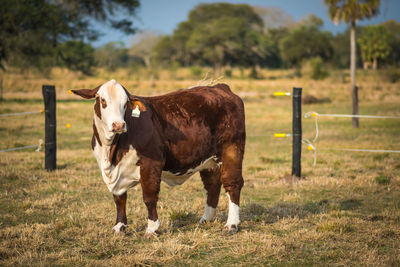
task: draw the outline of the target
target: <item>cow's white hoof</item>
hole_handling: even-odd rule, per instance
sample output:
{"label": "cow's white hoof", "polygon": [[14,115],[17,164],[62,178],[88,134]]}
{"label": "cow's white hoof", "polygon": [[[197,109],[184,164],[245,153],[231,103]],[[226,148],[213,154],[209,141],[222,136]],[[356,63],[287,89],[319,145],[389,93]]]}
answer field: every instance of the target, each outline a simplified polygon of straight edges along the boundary
{"label": "cow's white hoof", "polygon": [[146,230],[145,237],[157,235],[156,232],[158,229],[160,225],[160,223],[158,219],[155,221],[148,219],[148,225]]}
{"label": "cow's white hoof", "polygon": [[238,225],[232,224],[234,225],[226,225],[226,226],[228,229],[228,235],[232,235],[237,233],[238,231]]}
{"label": "cow's white hoof", "polygon": [[124,234],[127,227],[127,225],[121,222],[119,222],[111,229],[113,229],[115,234]]}
{"label": "cow's white hoof", "polygon": [[201,225],[204,224],[208,222],[203,216],[199,221],[200,226]]}
{"label": "cow's white hoof", "polygon": [[206,205],[205,209],[204,214],[201,219],[200,218],[199,224],[203,224],[212,221],[215,216],[216,212],[216,208],[211,207],[206,204]]}

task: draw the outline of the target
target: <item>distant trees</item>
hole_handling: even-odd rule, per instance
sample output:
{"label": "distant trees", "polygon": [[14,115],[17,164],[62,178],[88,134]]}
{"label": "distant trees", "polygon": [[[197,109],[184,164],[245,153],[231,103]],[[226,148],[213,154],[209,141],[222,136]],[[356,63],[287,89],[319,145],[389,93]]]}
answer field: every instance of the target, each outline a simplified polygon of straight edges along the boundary
{"label": "distant trees", "polygon": [[[257,71],[260,67],[274,68],[293,67],[299,75],[304,62],[313,69],[311,77],[315,79],[323,78],[328,74],[325,69],[327,65],[343,68],[351,64],[351,85],[355,96],[355,68],[363,63],[375,66],[389,64],[398,65],[400,61],[400,24],[396,21],[389,21],[377,26],[356,27],[356,20],[370,17],[377,13],[379,0],[324,0],[329,8],[329,13],[335,22],[342,20],[349,24],[345,32],[334,35],[322,29],[322,20],[312,14],[297,22],[282,10],[278,8],[251,6],[244,4],[214,3],[198,5],[189,12],[187,20],[180,23],[171,35],[161,36],[154,32],[141,32],[135,36],[130,47],[126,47],[120,42],[112,42],[95,49],[88,43],[99,37],[99,32],[94,31],[91,22],[96,20],[129,34],[136,31],[130,19],[139,5],[139,0],[58,0],[54,1],[42,0],[0,0],[0,63],[4,66],[8,65],[22,68],[37,67],[42,70],[56,66],[62,66],[88,74],[93,73],[94,66],[103,67],[112,71],[121,67],[145,67],[153,80],[159,66],[170,66],[172,70],[179,66],[195,66],[192,73],[201,73],[201,66],[213,66],[218,76],[225,68],[225,73],[232,73],[230,67],[252,68],[250,77],[259,78]],[[360,37],[357,43],[355,39],[356,34]],[[357,105],[353,105],[355,115]]]}
{"label": "distant trees", "polygon": [[254,6],[252,7],[256,14],[263,20],[265,30],[272,29],[283,28],[291,28],[295,26],[295,22],[293,17],[289,15],[283,10],[279,8],[275,7],[270,7]]}
{"label": "distant trees", "polygon": [[[350,44],[350,28],[347,28],[344,32],[338,33],[334,36],[332,41],[333,51],[333,57],[331,61],[333,67],[341,68],[342,69],[349,68],[350,64],[350,51],[351,53]],[[362,66],[362,60],[360,50],[358,44],[356,43],[357,48],[356,51],[356,66]],[[356,35],[359,35],[363,28],[364,27],[358,26],[356,28]]]}
{"label": "distant trees", "polygon": [[359,37],[358,42],[360,46],[361,50],[361,54],[364,62],[364,68],[367,68],[368,65],[372,63],[373,70],[376,70],[378,66],[378,59],[384,59],[388,56],[390,51],[389,40],[389,32],[384,26],[380,25],[374,25],[372,26],[366,26]]}
{"label": "distant trees", "polygon": [[301,21],[297,27],[296,27],[280,41],[280,46],[282,59],[290,66],[300,67],[301,62],[305,59],[309,59],[315,57],[319,57],[326,61],[331,58],[333,54],[332,39],[332,33],[320,31],[323,24],[321,19],[311,14],[307,19]]}
{"label": "distant trees", "polygon": [[[107,24],[111,27],[129,34],[136,32],[131,19],[139,5],[139,0],[88,0],[84,1],[74,0],[60,0],[56,1],[38,0],[33,1],[29,0],[0,0],[0,66],[4,68],[5,63],[22,67],[28,67],[32,66],[42,68],[49,67],[59,64],[64,64],[77,67],[76,61],[79,56],[72,60],[72,54],[62,55],[66,51],[70,52],[78,46],[82,47],[88,51],[88,45],[83,46],[82,41],[94,40],[100,35],[92,27],[91,20],[96,20]],[[68,41],[61,50],[59,45]],[[86,58],[86,64],[80,64],[79,70],[88,63]],[[69,62],[61,62],[66,58]],[[118,9],[118,16],[114,15]],[[74,40],[78,42],[68,42]]]}
{"label": "distant trees", "polygon": [[142,59],[147,69],[150,69],[151,67],[154,55],[154,49],[157,43],[161,37],[160,36],[160,35],[154,32],[140,32],[136,37],[132,45],[129,49],[129,55],[137,57]]}
{"label": "distant trees", "polygon": [[388,39],[388,43],[391,51],[389,56],[385,59],[381,61],[383,62],[394,66],[399,66],[400,62],[400,23],[394,20],[390,20],[381,24],[387,31],[389,35]]}
{"label": "distant trees", "polygon": [[133,44],[129,50],[129,54],[134,57],[142,59],[145,66],[150,73],[151,86],[154,87],[155,85],[154,79],[155,80],[156,72],[154,64],[154,49],[158,41],[161,37],[157,33],[153,32],[141,32],[136,38]]}
{"label": "distant trees", "polygon": [[172,60],[176,61],[183,65],[195,64],[206,65],[212,65],[218,73],[222,67],[236,65],[255,65],[260,64],[260,60],[266,54],[265,49],[265,38],[263,34],[263,21],[254,11],[249,5],[241,4],[215,3],[217,4],[201,4],[194,8],[189,14],[188,20],[181,23],[170,37],[164,37],[161,41],[163,44],[156,45],[156,52],[158,60],[163,61],[169,57],[165,55],[171,55]]}
{"label": "distant trees", "polygon": [[268,41],[268,45],[266,48],[267,53],[266,54],[262,66],[272,68],[280,68],[284,66],[284,64],[288,65],[286,62],[285,64],[282,58],[282,54],[280,44],[282,39],[286,37],[289,33],[290,32],[289,28],[285,27],[278,27],[280,28],[276,28],[268,29],[266,33],[266,38]]}
{"label": "distant trees", "polygon": [[92,69],[96,63],[94,57],[94,53],[95,49],[91,46],[79,40],[71,40],[73,41],[68,41],[61,43],[59,47],[60,55],[65,66],[72,70],[80,71],[87,75],[92,75]]}
{"label": "distant trees", "polygon": [[100,47],[95,51],[96,65],[100,67],[103,67],[108,70],[113,71],[119,68],[123,67],[127,67],[130,61],[132,61],[128,54],[128,49],[123,46],[125,45],[121,42],[110,42]]}
{"label": "distant trees", "polygon": [[[334,35],[330,32],[322,30],[323,21],[314,15],[310,15],[294,23],[291,17],[280,12],[282,19],[274,15],[271,8],[252,7],[254,12],[249,11],[247,4],[245,15],[241,16],[235,16],[237,5],[229,4],[202,4],[190,12],[188,20],[181,22],[172,34],[160,37],[152,52],[153,57],[158,64],[190,66],[196,65],[211,66],[218,71],[225,67],[236,66],[253,68],[252,73],[259,67],[277,68],[292,67],[299,73],[303,62],[315,67],[316,71],[311,76],[315,78],[323,78],[328,74],[324,69],[327,65],[339,68],[344,68],[350,65],[355,71],[355,66],[361,67],[364,62],[373,62],[373,57],[366,54],[367,49],[377,50],[377,59],[380,64],[398,64],[400,60],[400,24],[395,21],[388,21],[379,26],[379,31],[373,39],[368,26],[355,26],[353,36],[351,22],[345,32]],[[334,20],[342,18],[335,15],[341,14],[348,19],[351,13],[340,4],[335,14]],[[377,44],[377,39],[388,44],[383,48],[391,50],[389,55],[380,48],[370,48],[373,43]],[[360,35],[360,40],[349,45],[354,34]],[[369,5],[361,7],[369,12],[378,12],[369,10]],[[352,74],[352,80],[355,85],[355,75]],[[358,12],[356,17],[361,18]]]}
{"label": "distant trees", "polygon": [[187,20],[180,23],[171,35],[160,38],[153,51],[155,59],[162,65],[175,63],[185,66],[194,65],[205,65],[214,67],[217,73],[220,73],[222,68],[233,66],[252,67],[254,72],[257,67],[279,68],[285,66],[299,68],[302,61],[314,57],[319,57],[324,61],[331,60],[333,56],[332,34],[321,30],[323,20],[313,15],[308,17],[295,24],[293,19],[281,10],[272,8],[254,7],[244,4],[214,3],[216,4],[201,4],[197,6],[190,12]]}

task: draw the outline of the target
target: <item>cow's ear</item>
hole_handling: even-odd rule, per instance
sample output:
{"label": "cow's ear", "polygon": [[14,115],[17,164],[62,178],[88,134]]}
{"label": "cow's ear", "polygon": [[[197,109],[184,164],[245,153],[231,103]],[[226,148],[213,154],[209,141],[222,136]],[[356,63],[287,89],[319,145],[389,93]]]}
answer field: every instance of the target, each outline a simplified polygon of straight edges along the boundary
{"label": "cow's ear", "polygon": [[97,87],[93,89],[85,89],[71,90],[74,94],[78,95],[86,99],[91,99],[96,97],[97,93],[98,89],[99,91],[100,86]]}
{"label": "cow's ear", "polygon": [[133,110],[135,110],[138,106],[138,109],[142,112],[146,111],[146,107],[145,106],[139,99],[130,97],[130,99],[128,103],[129,108]]}

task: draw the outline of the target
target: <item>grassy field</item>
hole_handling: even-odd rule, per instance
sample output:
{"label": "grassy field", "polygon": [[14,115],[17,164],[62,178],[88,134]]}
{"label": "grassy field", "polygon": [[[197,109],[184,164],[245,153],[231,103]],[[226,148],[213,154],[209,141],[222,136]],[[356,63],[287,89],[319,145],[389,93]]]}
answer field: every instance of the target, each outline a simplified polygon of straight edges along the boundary
{"label": "grassy field", "polygon": [[[222,80],[244,99],[246,111],[247,140],[243,171],[245,181],[241,201],[241,225],[238,234],[227,237],[224,227],[227,216],[227,198],[222,193],[216,220],[200,227],[198,221],[202,215],[206,196],[198,174],[179,187],[170,187],[163,182],[158,207],[161,224],[161,234],[156,238],[149,240],[144,237],[147,213],[139,185],[128,192],[128,231],[126,236],[114,235],[112,229],[116,214],[112,196],[104,184],[90,148],[92,131],[93,103],[67,94],[65,90],[96,86],[112,78],[116,79],[134,94],[152,95],[194,85],[198,81],[177,71],[172,78],[163,72],[152,89],[146,77],[126,72],[100,73],[95,77],[84,77],[62,70],[56,70],[48,79],[32,74],[7,74],[4,78],[5,100],[0,103],[0,114],[42,109],[41,84],[55,84],[57,88],[58,152],[58,169],[53,172],[44,172],[44,152],[33,152],[34,149],[0,154],[0,266],[29,265],[67,265],[124,266],[136,264],[145,265],[302,265],[373,265],[400,266],[400,154],[344,152],[332,148],[400,149],[400,120],[383,120],[361,119],[359,129],[352,129],[350,119],[332,118],[320,118],[317,165],[313,167],[313,153],[304,148],[302,158],[303,180],[290,179],[291,161],[291,139],[273,139],[273,132],[291,132],[291,97],[269,97],[276,90],[303,86],[303,94],[324,98],[330,98],[331,102],[303,106],[303,112],[314,111],[321,113],[351,113],[347,74],[338,71],[322,81],[291,77],[289,71],[264,71],[262,80],[249,80],[236,77]],[[400,116],[400,83],[389,83],[373,72],[359,72],[360,114]],[[44,121],[43,115],[0,118],[0,149],[35,144],[44,136]],[[303,133],[305,138],[312,139],[315,133],[313,119],[303,119]],[[70,123],[72,128],[65,128],[65,123]]]}

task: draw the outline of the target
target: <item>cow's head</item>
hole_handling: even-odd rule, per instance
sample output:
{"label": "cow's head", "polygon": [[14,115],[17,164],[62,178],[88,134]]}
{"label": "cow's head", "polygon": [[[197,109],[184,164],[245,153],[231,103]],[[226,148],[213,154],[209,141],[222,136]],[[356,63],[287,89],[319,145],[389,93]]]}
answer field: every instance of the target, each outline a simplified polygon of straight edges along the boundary
{"label": "cow's head", "polygon": [[126,108],[135,109],[137,105],[140,111],[145,111],[145,106],[137,99],[130,95],[124,87],[114,80],[111,80],[93,89],[88,89],[70,90],[74,93],[86,99],[90,99],[95,98],[95,102],[94,109],[96,118],[95,119],[96,123],[98,121],[100,125],[95,124],[98,127],[102,127],[107,137],[110,138],[116,134],[122,133],[127,131],[127,127],[124,118]]}

